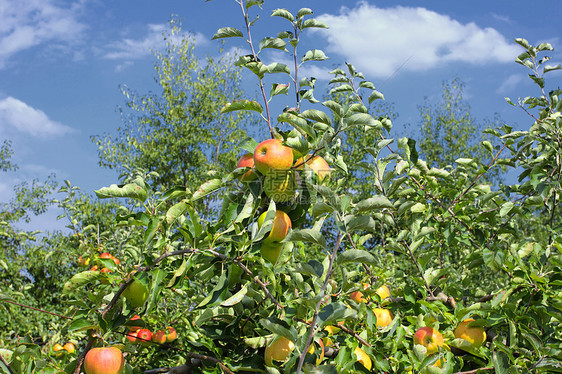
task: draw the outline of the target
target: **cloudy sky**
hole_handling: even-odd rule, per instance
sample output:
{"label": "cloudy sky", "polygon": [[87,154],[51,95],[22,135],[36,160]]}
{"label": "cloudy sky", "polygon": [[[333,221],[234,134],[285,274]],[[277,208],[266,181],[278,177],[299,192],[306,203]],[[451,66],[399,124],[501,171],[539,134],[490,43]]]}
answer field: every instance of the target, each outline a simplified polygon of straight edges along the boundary
{"label": "cloudy sky", "polygon": [[[67,179],[87,192],[118,181],[116,174],[97,167],[97,151],[89,136],[114,132],[121,122],[117,108],[125,102],[118,86],[125,85],[142,94],[154,89],[152,50],[163,47],[162,34],[173,13],[183,21],[183,29],[196,35],[196,54],[216,56],[221,44],[211,39],[217,29],[224,26],[243,27],[239,8],[234,0],[162,0],[158,1],[140,0],[101,1],[97,0],[0,0],[0,142],[10,138],[15,152],[13,159],[20,167],[19,172],[0,174],[0,201],[8,201],[14,184],[55,173],[59,180]],[[522,36],[532,43],[549,42],[558,50],[551,54],[554,62],[562,62],[562,33],[559,18],[562,13],[562,1],[544,0],[538,6],[522,0],[420,1],[267,0],[255,31],[254,39],[273,35],[286,28],[282,20],[268,17],[273,9],[283,7],[295,13],[301,7],[312,7],[316,17],[328,24],[331,29],[306,33],[304,47],[321,49],[331,58],[325,62],[311,65],[304,71],[325,83],[332,68],[345,62],[352,63],[381,90],[399,116],[395,122],[396,130],[415,129],[419,122],[417,106],[423,104],[425,96],[436,101],[440,96],[442,82],[459,77],[466,83],[465,93],[475,117],[481,120],[492,119],[497,112],[503,121],[522,128],[528,125],[528,117],[504,103],[505,95],[513,98],[537,94],[522,67],[512,62],[521,49],[512,40]],[[241,41],[233,39],[226,42],[227,50],[248,48]],[[37,224],[47,228],[58,227],[51,216]],[[562,75],[555,71],[550,78],[553,86],[560,86]],[[249,95],[256,95],[255,81],[243,85]],[[290,56],[273,53],[266,58],[285,60]]]}

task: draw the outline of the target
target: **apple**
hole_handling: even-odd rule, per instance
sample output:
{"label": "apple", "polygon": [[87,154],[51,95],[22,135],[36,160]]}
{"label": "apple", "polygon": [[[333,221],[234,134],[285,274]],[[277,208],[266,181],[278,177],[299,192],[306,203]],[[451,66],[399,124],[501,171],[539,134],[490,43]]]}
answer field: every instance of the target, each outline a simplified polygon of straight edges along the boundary
{"label": "apple", "polygon": [[122,294],[127,300],[130,304],[134,308],[142,307],[148,296],[148,290],[146,286],[140,282],[135,279],[123,292]]}
{"label": "apple", "polygon": [[478,347],[482,345],[486,339],[486,334],[483,328],[479,327],[473,327],[469,326],[472,321],[473,323],[475,319],[469,318],[462,321],[457,327],[454,331],[455,338],[463,339],[470,343],[474,347]]}
{"label": "apple", "polygon": [[166,329],[166,342],[170,343],[171,342],[175,341],[177,338],[177,331],[172,326],[168,326]]}
{"label": "apple", "polygon": [[370,358],[361,348],[357,347],[354,351],[354,353],[357,357],[357,361],[363,365],[366,369],[370,371],[372,366],[372,362]]}
{"label": "apple", "polygon": [[248,167],[252,169],[247,171],[241,176],[240,175],[239,180],[242,182],[249,182],[256,179],[257,175],[254,170],[254,155],[251,153],[245,153],[239,160],[236,166],[238,168],[244,167]]}
{"label": "apple", "polygon": [[120,374],[123,372],[125,361],[121,350],[115,347],[101,347],[89,350],[84,359],[84,369],[86,374]]}
{"label": "apple", "polygon": [[438,331],[431,327],[427,326],[418,329],[414,335],[413,340],[415,344],[419,344],[424,346],[427,350],[427,355],[430,355],[439,351],[439,347],[443,346],[444,342],[442,334]]}
{"label": "apple", "polygon": [[144,328],[137,331],[137,339],[141,345],[145,346],[149,346],[151,344],[152,336],[152,332],[148,329],[144,329]]}
{"label": "apple", "polygon": [[[135,332],[139,330],[143,326],[136,326],[130,325],[126,327],[130,330],[128,331],[135,331]],[[142,321],[139,315],[135,315],[129,320],[131,321],[135,321],[140,320],[141,323]]]}
{"label": "apple", "polygon": [[323,157],[319,156],[315,156],[308,159],[306,163],[314,172],[317,176],[319,182],[323,182],[326,178],[330,176],[330,167]]}
{"label": "apple", "polygon": [[379,308],[374,308],[373,311],[377,319],[376,326],[379,327],[385,327],[389,325],[392,322],[393,318],[392,314],[389,309]]}
{"label": "apple", "polygon": [[65,352],[64,348],[61,344],[57,343],[53,345],[52,349],[56,357],[61,357]]}
{"label": "apple", "polygon": [[288,339],[282,336],[277,336],[271,343],[267,345],[264,355],[266,366],[273,366],[273,361],[277,361],[282,362],[286,361],[288,357],[292,351],[295,347],[294,343]]}
{"label": "apple", "polygon": [[[273,224],[270,232],[268,236],[264,238],[264,242],[278,242],[284,239],[292,225],[290,218],[284,211],[278,210],[275,212],[275,216],[273,220]],[[265,219],[267,212],[263,212],[258,219],[258,227],[261,228]]]}
{"label": "apple", "polygon": [[367,302],[365,298],[363,298],[363,293],[360,291],[355,291],[350,294],[350,298],[358,303],[365,302]]}
{"label": "apple", "polygon": [[110,253],[106,252],[102,253],[101,253],[99,257],[101,259],[111,259],[113,257]]}
{"label": "apple", "polygon": [[126,338],[132,343],[136,343],[138,339],[137,338],[137,332],[139,331],[131,331],[126,334]]}
{"label": "apple", "polygon": [[381,299],[382,300],[387,298],[390,297],[390,292],[389,288],[385,285],[383,285],[376,290],[376,293]]}
{"label": "apple", "polygon": [[75,347],[73,343],[69,342],[62,347],[67,351],[67,352],[71,354],[75,353]]}
{"label": "apple", "polygon": [[102,273],[110,273],[113,271],[109,269],[104,267],[105,268],[103,268],[99,271]]}
{"label": "apple", "polygon": [[263,258],[269,261],[274,265],[277,261],[281,253],[283,247],[283,243],[271,242],[265,242],[265,241],[261,243],[260,252]]}
{"label": "apple", "polygon": [[[324,358],[325,352],[324,342],[322,340],[318,340],[318,346],[319,344],[321,350],[316,360],[316,366],[320,365],[320,364]],[[315,344],[314,342],[309,346],[308,353],[312,355],[313,355],[315,351]]]}
{"label": "apple", "polygon": [[262,174],[266,175],[275,170],[286,170],[290,169],[293,163],[293,153],[291,148],[283,145],[281,140],[277,139],[269,139],[260,143],[255,149],[253,157],[256,169],[260,171]]}
{"label": "apple", "polygon": [[297,186],[294,173],[291,171],[285,171],[281,172],[273,171],[263,179],[263,190],[267,196],[276,202],[287,202],[294,198]]}
{"label": "apple", "polygon": [[99,266],[97,265],[93,265],[95,266],[91,267],[90,271],[97,271],[99,270]]}
{"label": "apple", "polygon": [[163,344],[166,343],[166,333],[162,330],[157,330],[152,336],[152,341],[159,344]]}

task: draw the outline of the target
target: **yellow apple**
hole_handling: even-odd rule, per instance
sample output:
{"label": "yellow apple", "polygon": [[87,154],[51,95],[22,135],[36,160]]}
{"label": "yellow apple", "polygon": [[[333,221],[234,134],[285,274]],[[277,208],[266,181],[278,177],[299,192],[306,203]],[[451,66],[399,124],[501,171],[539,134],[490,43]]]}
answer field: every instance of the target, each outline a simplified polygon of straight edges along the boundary
{"label": "yellow apple", "polygon": [[[290,218],[284,211],[278,210],[275,212],[275,216],[273,220],[273,224],[270,232],[268,236],[264,238],[264,242],[278,242],[284,239],[292,225]],[[258,221],[258,227],[261,228],[265,219],[267,212],[264,212],[259,216]]]}
{"label": "yellow apple", "polygon": [[418,329],[414,335],[413,340],[415,344],[419,344],[424,346],[427,350],[427,355],[430,355],[439,351],[439,347],[443,346],[444,342],[442,334],[438,331],[431,327],[427,326]]}
{"label": "yellow apple", "polygon": [[376,326],[379,327],[385,327],[389,325],[392,322],[393,318],[392,314],[389,309],[379,308],[374,308],[373,311],[377,319]]}
{"label": "yellow apple", "polygon": [[390,297],[390,293],[389,288],[385,285],[383,285],[376,290],[377,296],[378,294],[381,299],[381,300]]}
{"label": "yellow apple", "polygon": [[292,171],[272,171],[263,179],[263,189],[267,196],[276,202],[287,202],[294,198],[297,187],[295,176]]}
{"label": "yellow apple", "polygon": [[326,177],[329,177],[330,173],[330,167],[326,161],[320,156],[315,156],[307,160],[307,165],[314,171],[318,178],[318,182],[323,182]]}
{"label": "yellow apple", "polygon": [[482,345],[486,339],[486,334],[483,328],[479,327],[472,327],[468,325],[475,320],[471,318],[469,318],[462,321],[457,327],[454,332],[455,338],[463,339],[470,343],[474,347],[478,347]]}
{"label": "yellow apple", "polygon": [[168,326],[166,329],[166,342],[170,343],[171,342],[175,341],[177,338],[177,332],[175,328],[171,326]]}
{"label": "yellow apple", "polygon": [[287,360],[288,357],[292,351],[295,347],[294,343],[288,339],[282,336],[277,336],[271,343],[267,345],[264,356],[266,365],[269,366],[273,366],[273,361],[283,362]]}
{"label": "yellow apple", "polygon": [[354,351],[354,353],[357,357],[357,361],[363,365],[366,369],[370,371],[372,366],[372,362],[370,358],[361,348],[357,347]]}
{"label": "yellow apple", "polygon": [[260,171],[262,174],[267,175],[272,171],[279,170],[286,170],[290,169],[293,163],[293,153],[291,148],[283,145],[281,140],[277,139],[269,139],[260,143],[256,148],[254,152],[254,157],[253,157],[256,169]]}
{"label": "yellow apple", "polygon": [[146,286],[136,280],[135,280],[123,291],[122,295],[130,302],[131,307],[135,308],[142,307],[148,296],[148,290]]}
{"label": "yellow apple", "polygon": [[256,179],[257,175],[254,170],[254,161],[253,154],[251,153],[245,153],[239,160],[236,166],[238,168],[244,167],[248,167],[252,169],[247,171],[244,174],[238,178],[242,182],[249,182]]}

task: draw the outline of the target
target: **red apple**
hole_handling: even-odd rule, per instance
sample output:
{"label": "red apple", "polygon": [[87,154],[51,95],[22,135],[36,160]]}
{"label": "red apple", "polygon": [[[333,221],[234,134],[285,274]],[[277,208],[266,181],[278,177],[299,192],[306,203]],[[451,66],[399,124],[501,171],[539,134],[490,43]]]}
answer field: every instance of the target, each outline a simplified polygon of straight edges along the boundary
{"label": "red apple", "polygon": [[169,343],[175,341],[177,338],[177,332],[174,327],[168,326],[166,329],[166,341]]}
{"label": "red apple", "polygon": [[128,340],[132,343],[136,343],[138,339],[137,338],[137,331],[130,331],[126,336]]}
{"label": "red apple", "polygon": [[[136,326],[130,325],[126,327],[130,330],[128,331],[138,331],[143,326]],[[142,323],[142,321],[139,315],[134,315],[130,320],[130,321],[134,321],[141,320]]]}
{"label": "red apple", "polygon": [[151,344],[152,337],[152,333],[150,330],[146,329],[141,329],[137,331],[137,338],[140,344],[144,346],[147,346]]}
{"label": "red apple", "polygon": [[115,347],[104,347],[102,348],[94,348],[88,351],[84,360],[84,369],[86,374],[122,374],[125,362],[125,361],[121,350]]}
{"label": "red apple", "polygon": [[152,341],[159,344],[163,344],[166,343],[166,333],[162,330],[157,330],[152,336]]}
{"label": "red apple", "polygon": [[247,153],[242,156],[239,160],[236,167],[239,168],[244,167],[248,167],[252,169],[250,170],[249,170],[239,177],[240,182],[249,182],[257,178],[257,175],[254,170],[254,155],[251,153]]}
{"label": "red apple", "polygon": [[105,252],[101,254],[100,254],[99,258],[102,259],[111,259],[113,257],[110,253],[106,252]]}
{"label": "red apple", "polygon": [[269,139],[260,143],[256,148],[254,152],[254,160],[255,166],[262,174],[266,175],[275,170],[286,170],[290,169],[293,163],[293,153],[291,148],[283,145],[281,140],[277,139]]}
{"label": "red apple", "polygon": [[414,344],[419,344],[424,346],[427,350],[427,355],[430,355],[439,351],[439,347],[443,346],[444,342],[442,334],[438,331],[431,327],[427,326],[419,329],[415,333],[413,338]]}
{"label": "red apple", "polygon": [[[284,239],[292,225],[290,218],[284,211],[277,210],[274,217],[272,226],[269,235],[264,238],[264,242],[278,242]],[[259,216],[258,221],[258,227],[261,228],[265,219],[267,212],[264,212]]]}

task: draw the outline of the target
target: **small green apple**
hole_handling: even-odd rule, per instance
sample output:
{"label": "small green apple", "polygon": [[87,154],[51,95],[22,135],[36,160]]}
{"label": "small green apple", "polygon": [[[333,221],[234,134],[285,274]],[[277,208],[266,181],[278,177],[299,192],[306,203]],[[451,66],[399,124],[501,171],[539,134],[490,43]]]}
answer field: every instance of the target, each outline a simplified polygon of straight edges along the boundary
{"label": "small green apple", "polygon": [[135,279],[123,292],[122,294],[127,300],[130,304],[134,308],[142,307],[148,296],[149,291],[145,285]]}

